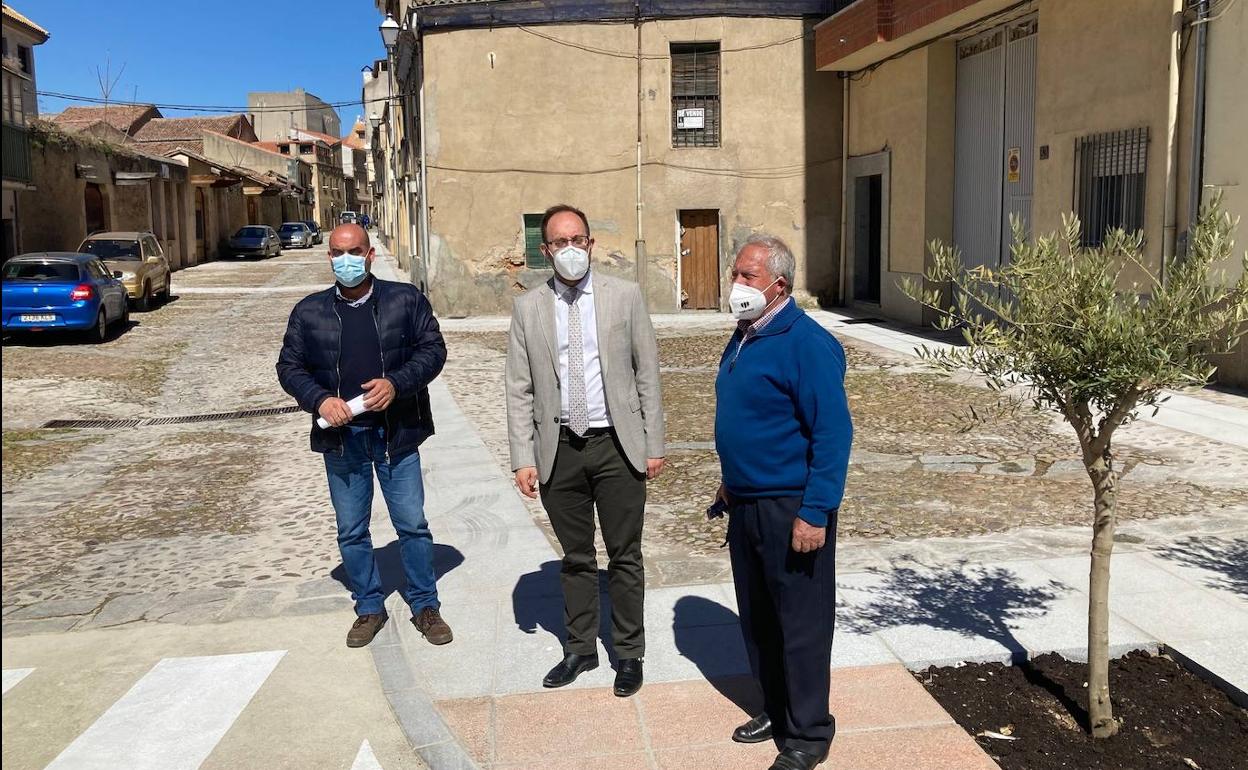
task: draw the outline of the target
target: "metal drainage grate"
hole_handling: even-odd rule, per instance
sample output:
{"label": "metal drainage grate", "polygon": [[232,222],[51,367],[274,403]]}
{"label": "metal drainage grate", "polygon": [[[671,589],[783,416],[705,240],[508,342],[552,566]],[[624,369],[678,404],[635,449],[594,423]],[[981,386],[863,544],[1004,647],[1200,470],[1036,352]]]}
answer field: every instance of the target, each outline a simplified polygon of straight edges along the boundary
{"label": "metal drainage grate", "polygon": [[229,412],[157,418],[114,420],[53,420],[43,424],[42,428],[91,428],[114,429],[221,421],[297,413],[301,411],[298,406],[242,410]]}
{"label": "metal drainage grate", "polygon": [[114,420],[104,419],[97,419],[95,420],[53,420],[43,424],[41,428],[103,428],[108,429],[137,427],[143,420],[137,419]]}

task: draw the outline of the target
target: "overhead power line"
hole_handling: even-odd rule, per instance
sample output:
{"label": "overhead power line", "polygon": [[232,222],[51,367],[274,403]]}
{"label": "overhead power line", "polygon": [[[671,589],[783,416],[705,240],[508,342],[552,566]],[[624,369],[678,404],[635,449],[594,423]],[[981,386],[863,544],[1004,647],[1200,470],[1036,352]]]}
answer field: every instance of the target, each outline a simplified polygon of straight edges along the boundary
{"label": "overhead power line", "polygon": [[[38,90],[37,96],[91,104],[111,106],[153,106],[159,109],[206,112],[229,113],[255,113],[288,112],[294,109],[308,109],[306,104],[276,105],[268,105],[256,108],[241,106],[202,105],[167,103],[121,101],[52,91]],[[311,108],[316,109],[358,106],[366,104],[391,101],[398,102],[403,98],[403,94],[396,94],[390,97],[383,97],[367,100],[356,100],[328,103]]]}

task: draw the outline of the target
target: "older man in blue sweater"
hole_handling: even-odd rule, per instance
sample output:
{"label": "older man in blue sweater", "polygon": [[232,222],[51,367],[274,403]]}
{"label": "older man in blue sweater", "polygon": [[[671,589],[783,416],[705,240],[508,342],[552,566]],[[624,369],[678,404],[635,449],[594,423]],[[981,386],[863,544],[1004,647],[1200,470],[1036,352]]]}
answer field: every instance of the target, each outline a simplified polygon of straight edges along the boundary
{"label": "older man in blue sweater", "polygon": [[716,385],[717,402],[715,434],[723,478],[718,496],[729,512],[728,540],[742,628],[752,672],[763,692],[763,712],[735,730],[732,739],[748,743],[777,738],[782,748],[770,770],[809,770],[826,759],[836,724],[828,709],[835,602],[835,525],[845,485],[852,434],[851,420],[844,390],[845,355],[838,341],[798,307],[791,296],[796,261],[780,239],[758,234],[748,239],[735,260],[730,305],[739,325],[721,359]]}

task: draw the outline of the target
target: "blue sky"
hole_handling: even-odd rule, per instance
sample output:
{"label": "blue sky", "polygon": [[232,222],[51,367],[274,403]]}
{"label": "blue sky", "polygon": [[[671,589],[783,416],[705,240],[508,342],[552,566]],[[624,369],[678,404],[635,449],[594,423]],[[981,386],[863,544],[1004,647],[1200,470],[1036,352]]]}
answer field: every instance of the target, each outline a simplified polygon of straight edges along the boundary
{"label": "blue sky", "polygon": [[[96,69],[104,70],[111,56],[112,77],[122,72],[110,98],[125,101],[137,100],[143,102],[236,106],[245,111],[247,91],[284,91],[300,86],[329,103],[360,99],[361,68],[385,54],[377,28],[382,19],[371,0],[300,0],[216,0],[17,0],[11,6],[51,32],[50,40],[35,49],[38,90],[96,97],[101,95]],[[74,103],[40,96],[40,113],[55,113]],[[358,106],[338,108],[345,131],[362,109]],[[183,117],[195,112],[161,110],[168,117]]]}

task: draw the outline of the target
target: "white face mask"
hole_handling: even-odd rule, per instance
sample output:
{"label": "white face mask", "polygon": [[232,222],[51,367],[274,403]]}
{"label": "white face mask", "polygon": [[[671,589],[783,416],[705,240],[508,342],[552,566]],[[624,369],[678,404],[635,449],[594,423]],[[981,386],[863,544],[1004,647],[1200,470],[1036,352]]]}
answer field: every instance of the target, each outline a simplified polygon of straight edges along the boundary
{"label": "white face mask", "polygon": [[574,245],[568,245],[556,252],[553,257],[555,269],[561,277],[569,281],[578,281],[585,276],[589,268],[589,252]]}
{"label": "white face mask", "polygon": [[768,304],[764,292],[776,283],[780,279],[778,278],[762,290],[744,284],[734,283],[730,294],[729,303],[731,311],[735,319],[740,320],[753,321],[761,316]]}

